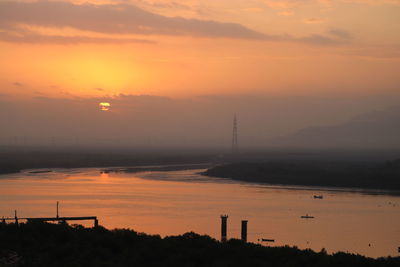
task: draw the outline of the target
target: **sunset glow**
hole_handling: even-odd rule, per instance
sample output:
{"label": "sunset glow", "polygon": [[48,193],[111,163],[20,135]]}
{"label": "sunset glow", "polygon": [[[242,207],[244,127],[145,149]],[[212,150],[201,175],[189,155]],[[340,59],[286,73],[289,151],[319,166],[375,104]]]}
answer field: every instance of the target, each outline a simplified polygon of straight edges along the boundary
{"label": "sunset glow", "polygon": [[[174,8],[169,0],[149,1],[107,1],[71,1],[1,1],[0,6],[0,58],[2,62],[0,84],[5,94],[13,96],[28,95],[42,95],[54,97],[72,97],[115,96],[121,94],[140,94],[179,97],[215,94],[345,94],[392,93],[398,91],[399,77],[395,71],[400,68],[399,49],[400,36],[396,27],[399,23],[400,1],[358,1],[354,0],[318,1],[257,0],[253,1],[188,1]],[[15,89],[15,84],[23,85],[20,91]],[[147,19],[131,20],[136,15]],[[30,13],[31,19],[26,19],[25,13]]]}
{"label": "sunset glow", "polygon": [[400,0],[0,0],[0,219],[0,235],[4,241],[0,250],[0,262],[8,266],[297,266],[394,266],[399,263],[400,197]]}

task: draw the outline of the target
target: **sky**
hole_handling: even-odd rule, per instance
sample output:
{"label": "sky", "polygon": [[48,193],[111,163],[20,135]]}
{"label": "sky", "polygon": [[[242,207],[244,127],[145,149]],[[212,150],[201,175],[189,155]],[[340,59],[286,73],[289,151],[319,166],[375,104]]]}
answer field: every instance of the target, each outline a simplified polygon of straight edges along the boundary
{"label": "sky", "polygon": [[3,94],[22,97],[42,96],[51,97],[93,97],[116,96],[122,94],[188,97],[201,95],[250,94],[274,95],[313,94],[322,95],[388,93],[397,92],[400,79],[398,73],[400,58],[400,0],[200,0],[179,1],[121,0],[22,1],[1,0],[0,5],[0,85]]}
{"label": "sky", "polygon": [[[23,0],[18,1],[0,0],[0,104],[2,124],[9,126],[0,136],[30,135],[49,139],[53,136],[88,136],[110,131],[101,129],[101,116],[114,117],[106,123],[117,123],[111,128],[119,128],[130,119],[138,126],[124,132],[147,139],[150,131],[161,131],[163,136],[174,136],[176,143],[183,138],[176,131],[187,126],[184,136],[197,136],[209,124],[216,132],[203,133],[203,138],[218,143],[230,130],[233,113],[242,112],[242,123],[253,129],[247,133],[248,138],[262,140],[268,137],[286,134],[311,125],[338,123],[364,112],[396,104],[400,91],[400,0],[119,0],[51,0],[45,1]],[[41,133],[37,125],[55,125],[61,117],[72,121],[80,116],[100,124],[83,133],[81,126],[69,125],[69,131],[58,125],[58,131]],[[50,121],[48,113],[59,114]],[[109,103],[110,107],[99,106],[100,102]],[[170,121],[170,129],[160,127]],[[225,127],[220,126],[222,121],[227,122]],[[108,133],[116,139],[117,133]]]}

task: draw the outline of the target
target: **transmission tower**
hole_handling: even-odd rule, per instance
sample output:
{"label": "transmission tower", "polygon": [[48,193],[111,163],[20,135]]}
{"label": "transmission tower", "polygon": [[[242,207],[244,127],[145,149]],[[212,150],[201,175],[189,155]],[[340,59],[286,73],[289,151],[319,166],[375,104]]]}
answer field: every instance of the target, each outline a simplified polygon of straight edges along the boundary
{"label": "transmission tower", "polygon": [[237,127],[237,118],[235,113],[233,121],[233,126],[232,143],[232,153],[234,154],[238,152],[238,144]]}

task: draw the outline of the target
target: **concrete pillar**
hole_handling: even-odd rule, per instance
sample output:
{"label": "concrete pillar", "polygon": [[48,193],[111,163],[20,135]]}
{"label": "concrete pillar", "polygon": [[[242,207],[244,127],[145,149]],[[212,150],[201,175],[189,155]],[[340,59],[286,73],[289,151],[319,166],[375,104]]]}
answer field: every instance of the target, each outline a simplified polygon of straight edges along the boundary
{"label": "concrete pillar", "polygon": [[221,215],[221,242],[226,242],[227,240],[227,221],[228,215]]}
{"label": "concrete pillar", "polygon": [[242,220],[241,223],[241,240],[245,242],[247,242],[247,225],[248,221],[246,220]]}

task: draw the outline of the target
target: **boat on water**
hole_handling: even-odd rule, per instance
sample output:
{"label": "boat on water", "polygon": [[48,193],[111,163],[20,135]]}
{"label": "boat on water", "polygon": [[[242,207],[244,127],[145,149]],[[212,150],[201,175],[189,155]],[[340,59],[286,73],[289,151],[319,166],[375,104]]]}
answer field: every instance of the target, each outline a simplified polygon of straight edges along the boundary
{"label": "boat on water", "polygon": [[258,241],[265,242],[275,242],[275,239],[271,239],[261,238],[262,239],[258,239]]}
{"label": "boat on water", "polygon": [[300,217],[304,219],[310,219],[315,217],[313,216],[311,216],[307,214]]}
{"label": "boat on water", "polygon": [[314,199],[323,199],[323,195],[314,195],[314,197],[313,195]]}

